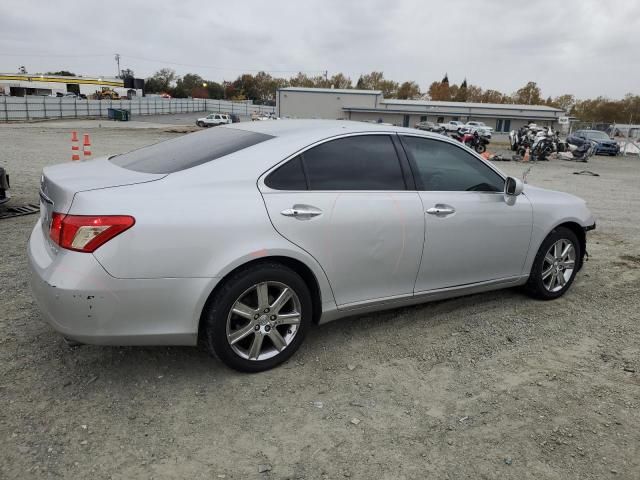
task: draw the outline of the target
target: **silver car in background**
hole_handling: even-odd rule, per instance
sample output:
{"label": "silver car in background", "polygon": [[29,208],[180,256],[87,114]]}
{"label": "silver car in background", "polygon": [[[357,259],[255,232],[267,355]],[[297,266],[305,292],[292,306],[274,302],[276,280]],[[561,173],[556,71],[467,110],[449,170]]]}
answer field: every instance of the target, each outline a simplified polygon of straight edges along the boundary
{"label": "silver car in background", "polygon": [[296,351],[312,322],[322,323],[351,315],[519,285],[536,298],[553,299],[567,292],[582,264],[586,249],[586,231],[596,226],[584,201],[568,194],[532,187],[502,173],[469,149],[443,136],[410,129],[344,121],[286,120],[277,122],[247,122],[205,130],[112,157],[45,167],[41,183],[41,218],[33,229],[28,246],[33,292],[48,322],[62,335],[77,342],[110,345],[196,345],[199,339],[228,366],[243,371],[262,371],[283,362]]}

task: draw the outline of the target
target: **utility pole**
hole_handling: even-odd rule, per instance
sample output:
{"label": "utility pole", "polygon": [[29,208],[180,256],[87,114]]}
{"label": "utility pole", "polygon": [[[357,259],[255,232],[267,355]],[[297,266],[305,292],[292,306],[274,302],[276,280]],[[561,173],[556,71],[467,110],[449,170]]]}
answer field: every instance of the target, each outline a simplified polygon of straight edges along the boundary
{"label": "utility pole", "polygon": [[325,70],[324,73],[325,81],[328,81],[328,70]]}
{"label": "utility pole", "polygon": [[115,60],[117,63],[117,73],[116,78],[119,78],[120,76],[120,56],[117,52],[115,55]]}

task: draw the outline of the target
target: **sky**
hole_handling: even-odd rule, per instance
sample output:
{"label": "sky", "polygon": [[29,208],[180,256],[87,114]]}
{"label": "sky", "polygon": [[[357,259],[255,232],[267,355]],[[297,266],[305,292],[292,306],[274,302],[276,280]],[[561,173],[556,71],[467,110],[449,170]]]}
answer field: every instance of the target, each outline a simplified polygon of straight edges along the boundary
{"label": "sky", "polygon": [[24,0],[0,3],[0,72],[16,72],[22,64],[30,74],[68,69],[80,75],[114,76],[117,71],[114,53],[121,54],[121,68],[131,68],[138,77],[146,77],[163,67],[173,68],[180,75],[191,72],[213,81],[232,80],[244,72],[268,71],[275,76],[290,77],[300,70],[310,75],[343,72],[355,82],[360,75],[376,70],[395,81],[415,80],[423,91],[447,72],[451,83],[467,82],[511,94],[530,80],[537,83],[545,97],[570,93],[582,98],[601,96],[618,99],[628,92],[640,95],[640,0],[567,0],[445,0],[312,0],[154,1]]}

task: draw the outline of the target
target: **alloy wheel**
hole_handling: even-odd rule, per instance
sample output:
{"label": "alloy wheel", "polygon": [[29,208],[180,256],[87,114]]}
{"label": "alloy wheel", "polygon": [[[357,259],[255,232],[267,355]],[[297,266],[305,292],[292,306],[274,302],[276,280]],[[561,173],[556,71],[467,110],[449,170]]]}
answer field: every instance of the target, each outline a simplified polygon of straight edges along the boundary
{"label": "alloy wheel", "polygon": [[233,351],[242,358],[257,361],[266,360],[277,355],[290,345],[297,333],[301,320],[301,305],[299,297],[292,288],[280,282],[274,282],[268,281],[254,285],[241,294],[234,303],[228,315],[226,327],[227,340]]}
{"label": "alloy wheel", "polygon": [[544,258],[542,272],[542,282],[546,290],[550,292],[557,292],[563,289],[570,280],[574,270],[576,257],[575,250],[573,243],[566,239],[560,239],[550,246]]}

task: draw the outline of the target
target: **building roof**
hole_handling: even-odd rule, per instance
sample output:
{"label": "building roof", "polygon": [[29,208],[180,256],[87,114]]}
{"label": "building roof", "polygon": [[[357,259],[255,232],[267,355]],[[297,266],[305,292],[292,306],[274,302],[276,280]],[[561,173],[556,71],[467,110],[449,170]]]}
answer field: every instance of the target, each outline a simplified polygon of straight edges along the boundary
{"label": "building roof", "polygon": [[42,74],[36,73],[32,74],[12,73],[0,73],[0,81],[11,81],[36,82],[59,83],[97,84],[95,85],[117,86],[122,87],[124,84],[124,80],[113,77],[93,77],[71,76],[66,76]]}
{"label": "building roof", "polygon": [[432,107],[455,108],[459,107],[470,108],[482,108],[516,110],[562,112],[564,110],[543,105],[506,104],[486,103],[462,102],[433,101],[427,100],[410,100],[388,99],[384,99],[379,103],[383,104],[403,106],[417,106]]}
{"label": "building roof", "polygon": [[314,93],[331,93],[354,94],[382,95],[382,91],[378,90],[349,89],[318,88],[303,87],[285,87],[277,89],[280,91],[296,91]]}

